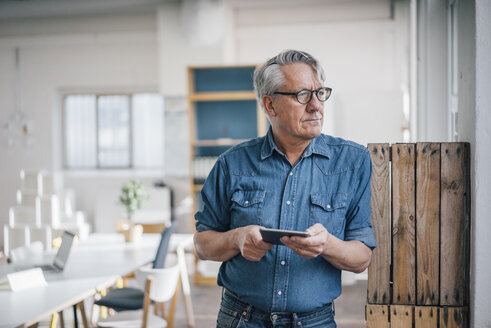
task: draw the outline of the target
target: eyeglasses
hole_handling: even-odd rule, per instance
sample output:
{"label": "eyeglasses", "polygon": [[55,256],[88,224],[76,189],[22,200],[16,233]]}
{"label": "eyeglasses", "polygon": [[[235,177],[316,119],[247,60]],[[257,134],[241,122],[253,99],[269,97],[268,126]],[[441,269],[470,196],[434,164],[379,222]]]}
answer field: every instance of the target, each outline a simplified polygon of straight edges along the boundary
{"label": "eyeglasses", "polygon": [[312,94],[315,93],[318,100],[322,102],[324,102],[330,97],[332,90],[332,89],[327,87],[323,87],[316,90],[310,90],[304,89],[300,91],[295,93],[282,92],[276,91],[278,92],[274,92],[274,94],[287,95],[295,95],[298,102],[302,104],[306,104],[310,102],[312,98]]}

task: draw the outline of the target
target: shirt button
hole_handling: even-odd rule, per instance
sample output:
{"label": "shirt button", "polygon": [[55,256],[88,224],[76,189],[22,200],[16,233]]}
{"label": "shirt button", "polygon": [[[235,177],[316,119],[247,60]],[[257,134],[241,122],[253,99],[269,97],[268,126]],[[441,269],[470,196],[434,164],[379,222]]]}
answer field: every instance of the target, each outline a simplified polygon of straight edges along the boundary
{"label": "shirt button", "polygon": [[280,263],[283,267],[286,263],[283,259]]}
{"label": "shirt button", "polygon": [[272,316],[272,318],[273,320],[277,320],[278,316],[276,314]]}
{"label": "shirt button", "polygon": [[280,296],[283,294],[281,293],[283,292],[279,291],[276,293]]}
{"label": "shirt button", "polygon": [[[330,209],[331,207],[332,206],[328,204],[327,203],[326,208]],[[247,202],[246,201],[246,203],[247,203]]]}
{"label": "shirt button", "polygon": [[245,201],[246,206],[248,203],[249,205],[249,201]]}
{"label": "shirt button", "polygon": [[290,172],[289,175],[292,176],[293,174],[293,172]]}
{"label": "shirt button", "polygon": [[286,202],[288,206],[289,204],[290,206],[291,202],[289,200]]}

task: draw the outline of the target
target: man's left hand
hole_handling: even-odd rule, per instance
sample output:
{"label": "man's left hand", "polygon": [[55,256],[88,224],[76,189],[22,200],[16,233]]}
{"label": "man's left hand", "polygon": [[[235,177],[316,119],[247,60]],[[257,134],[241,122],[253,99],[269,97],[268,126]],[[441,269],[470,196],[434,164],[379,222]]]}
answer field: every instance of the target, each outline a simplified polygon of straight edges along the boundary
{"label": "man's left hand", "polygon": [[300,256],[306,258],[314,258],[324,253],[329,241],[332,236],[321,223],[317,223],[312,226],[305,231],[310,233],[310,237],[299,237],[295,236],[289,237],[283,237],[280,239],[285,245],[291,249]]}

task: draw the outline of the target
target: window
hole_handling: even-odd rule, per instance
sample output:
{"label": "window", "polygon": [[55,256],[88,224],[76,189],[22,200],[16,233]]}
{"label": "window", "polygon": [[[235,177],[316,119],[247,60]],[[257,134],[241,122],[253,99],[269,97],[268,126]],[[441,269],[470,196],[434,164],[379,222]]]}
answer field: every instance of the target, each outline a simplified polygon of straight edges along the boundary
{"label": "window", "polygon": [[101,169],[122,168],[163,168],[164,140],[164,117],[163,98],[158,94],[147,94],[115,95],[96,95],[92,94],[78,95],[67,95],[64,100],[65,167],[70,168],[97,168]]}

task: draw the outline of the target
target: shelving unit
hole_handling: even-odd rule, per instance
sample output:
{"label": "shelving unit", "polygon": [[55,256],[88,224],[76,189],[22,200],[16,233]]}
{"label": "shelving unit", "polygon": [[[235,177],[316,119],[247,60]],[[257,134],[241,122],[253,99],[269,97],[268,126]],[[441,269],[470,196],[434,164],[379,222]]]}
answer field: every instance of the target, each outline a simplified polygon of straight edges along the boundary
{"label": "shelving unit", "polygon": [[[191,166],[190,181],[193,200],[192,224],[194,228],[194,213],[201,207],[200,191],[209,172],[220,154],[235,145],[260,135],[265,135],[267,126],[266,118],[257,103],[253,89],[253,73],[256,67],[252,65],[236,66],[188,67],[188,81],[189,89],[188,100]],[[197,260],[197,264],[194,279],[194,283],[216,284],[216,272],[200,272],[200,268],[212,266]]]}

